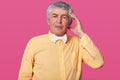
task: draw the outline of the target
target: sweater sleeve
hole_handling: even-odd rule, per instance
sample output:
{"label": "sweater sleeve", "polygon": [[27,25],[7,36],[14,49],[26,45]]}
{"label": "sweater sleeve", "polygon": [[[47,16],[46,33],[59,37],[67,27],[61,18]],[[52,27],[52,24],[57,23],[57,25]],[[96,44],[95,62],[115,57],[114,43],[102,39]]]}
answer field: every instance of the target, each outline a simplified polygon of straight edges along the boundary
{"label": "sweater sleeve", "polygon": [[31,41],[29,41],[25,49],[22,60],[20,69],[19,73],[18,80],[32,80],[32,75],[33,61],[33,55],[32,57],[33,49],[31,43]]}
{"label": "sweater sleeve", "polygon": [[103,57],[101,53],[97,47],[95,45],[87,34],[85,34],[80,40],[80,51],[82,55],[82,59],[84,63],[85,63],[91,67],[95,69],[102,67],[104,63]]}

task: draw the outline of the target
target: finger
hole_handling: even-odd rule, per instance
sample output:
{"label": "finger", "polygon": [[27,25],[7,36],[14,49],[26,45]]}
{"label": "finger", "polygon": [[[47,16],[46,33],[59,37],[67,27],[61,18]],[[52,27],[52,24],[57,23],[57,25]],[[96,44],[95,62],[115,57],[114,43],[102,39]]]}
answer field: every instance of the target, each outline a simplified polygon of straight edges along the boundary
{"label": "finger", "polygon": [[75,15],[76,14],[71,13],[73,14],[70,14],[70,15],[74,21],[76,26],[78,23],[79,25],[80,21],[78,19]]}
{"label": "finger", "polygon": [[77,17],[76,18],[75,14],[74,15],[73,13],[69,15],[73,18],[71,19],[73,19],[77,21],[79,21]]}

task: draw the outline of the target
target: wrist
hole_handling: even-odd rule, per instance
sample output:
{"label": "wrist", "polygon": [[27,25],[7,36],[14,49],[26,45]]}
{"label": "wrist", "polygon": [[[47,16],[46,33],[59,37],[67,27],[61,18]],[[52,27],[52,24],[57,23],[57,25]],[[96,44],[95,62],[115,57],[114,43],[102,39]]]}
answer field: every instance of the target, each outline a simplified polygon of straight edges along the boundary
{"label": "wrist", "polygon": [[85,35],[85,32],[81,31],[80,32],[78,36],[81,38]]}

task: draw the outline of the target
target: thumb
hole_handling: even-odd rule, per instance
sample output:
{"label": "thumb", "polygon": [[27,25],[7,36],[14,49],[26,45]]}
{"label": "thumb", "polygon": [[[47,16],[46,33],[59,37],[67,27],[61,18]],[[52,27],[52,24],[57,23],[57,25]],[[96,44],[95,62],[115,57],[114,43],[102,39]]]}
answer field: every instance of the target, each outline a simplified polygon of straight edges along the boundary
{"label": "thumb", "polygon": [[72,32],[74,32],[74,29],[70,26],[67,28]]}
{"label": "thumb", "polygon": [[71,27],[71,25],[70,25],[66,28],[70,29]]}
{"label": "thumb", "polygon": [[74,32],[73,28],[70,28],[70,31]]}

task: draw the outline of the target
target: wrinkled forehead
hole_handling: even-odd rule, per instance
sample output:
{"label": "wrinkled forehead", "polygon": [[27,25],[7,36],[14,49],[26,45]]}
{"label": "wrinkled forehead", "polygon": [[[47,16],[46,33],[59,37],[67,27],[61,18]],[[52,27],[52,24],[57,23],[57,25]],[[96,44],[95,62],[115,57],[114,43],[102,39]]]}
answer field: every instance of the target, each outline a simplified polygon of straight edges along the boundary
{"label": "wrinkled forehead", "polygon": [[64,14],[68,15],[68,10],[66,10],[62,8],[59,8],[55,7],[57,8],[52,8],[51,10],[51,14]]}

